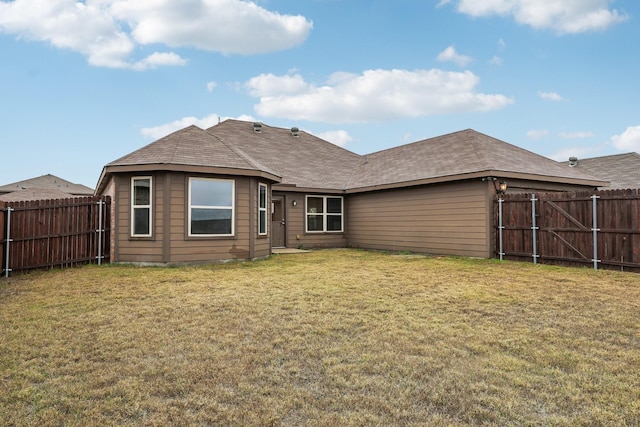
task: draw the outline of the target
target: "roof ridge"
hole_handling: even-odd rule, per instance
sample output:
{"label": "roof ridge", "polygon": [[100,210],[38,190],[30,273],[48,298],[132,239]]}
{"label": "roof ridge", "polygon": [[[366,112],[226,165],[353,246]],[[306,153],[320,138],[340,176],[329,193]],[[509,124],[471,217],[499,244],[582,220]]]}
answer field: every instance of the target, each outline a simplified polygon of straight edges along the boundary
{"label": "roof ridge", "polygon": [[[598,156],[582,158],[578,158],[579,161],[583,161],[590,160],[607,158],[616,157],[628,156],[632,156],[640,158],[640,154],[636,152],[632,151],[631,152],[621,153],[612,154],[608,155]],[[564,160],[560,163],[565,163],[568,162]]]}
{"label": "roof ridge", "polygon": [[170,163],[173,163],[175,161],[177,153],[179,152],[179,147],[181,147],[182,143],[183,136],[187,130],[194,128],[197,130],[203,130],[197,126],[193,124],[190,125],[178,131],[176,131],[177,135],[177,140],[173,147],[173,151],[170,156]]}
{"label": "roof ridge", "polygon": [[471,145],[476,157],[484,170],[497,170],[493,162],[490,162],[488,156],[483,151],[479,149],[479,143],[477,140],[477,135],[481,135],[488,136],[472,129],[468,129],[462,132],[470,134],[471,141]]}
{"label": "roof ridge", "polygon": [[266,166],[243,151],[239,148],[233,145],[228,143],[221,137],[206,130],[202,130],[209,135],[217,140],[226,147],[246,161],[249,165],[257,170],[267,172],[276,176],[281,177],[278,173],[276,173]]}

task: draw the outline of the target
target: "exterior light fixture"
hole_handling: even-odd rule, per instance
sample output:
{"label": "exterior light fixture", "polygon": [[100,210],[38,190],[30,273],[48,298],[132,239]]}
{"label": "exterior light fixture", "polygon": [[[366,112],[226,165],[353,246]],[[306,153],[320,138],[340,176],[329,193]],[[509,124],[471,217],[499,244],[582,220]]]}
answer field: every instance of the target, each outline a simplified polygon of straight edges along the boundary
{"label": "exterior light fixture", "polygon": [[500,194],[504,194],[507,190],[508,186],[506,181],[500,181],[500,182],[498,186],[498,191]]}
{"label": "exterior light fixture", "polygon": [[292,201],[292,206],[295,206],[293,207],[297,206],[297,201],[295,200]]}

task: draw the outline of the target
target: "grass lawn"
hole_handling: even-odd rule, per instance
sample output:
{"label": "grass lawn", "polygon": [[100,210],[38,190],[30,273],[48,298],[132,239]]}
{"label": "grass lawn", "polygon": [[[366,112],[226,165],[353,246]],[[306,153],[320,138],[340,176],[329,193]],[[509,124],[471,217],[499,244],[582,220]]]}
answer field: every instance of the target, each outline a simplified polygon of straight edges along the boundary
{"label": "grass lawn", "polygon": [[264,261],[178,268],[144,268],[128,266],[98,266],[38,273],[0,280],[0,425],[16,426],[195,425],[411,426],[416,425],[640,425],[640,275],[486,260],[398,255],[352,250],[326,250],[302,254],[278,255]]}

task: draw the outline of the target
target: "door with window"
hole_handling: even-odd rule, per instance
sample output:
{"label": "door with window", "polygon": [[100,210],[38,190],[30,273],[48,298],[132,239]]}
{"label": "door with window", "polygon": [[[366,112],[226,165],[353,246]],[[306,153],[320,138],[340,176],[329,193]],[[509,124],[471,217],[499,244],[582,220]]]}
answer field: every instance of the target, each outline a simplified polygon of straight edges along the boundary
{"label": "door with window", "polygon": [[285,211],[284,196],[274,196],[272,199],[272,225],[271,229],[272,233],[272,246],[277,248],[280,247],[286,247],[286,226]]}

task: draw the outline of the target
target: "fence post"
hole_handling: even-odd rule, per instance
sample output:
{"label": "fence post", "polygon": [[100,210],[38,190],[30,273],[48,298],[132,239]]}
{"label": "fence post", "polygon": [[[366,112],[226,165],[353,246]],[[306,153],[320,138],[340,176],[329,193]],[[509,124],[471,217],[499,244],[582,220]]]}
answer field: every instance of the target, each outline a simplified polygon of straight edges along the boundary
{"label": "fence post", "polygon": [[594,194],[591,197],[592,201],[593,213],[593,226],[592,230],[593,234],[593,260],[594,270],[598,270],[598,262],[601,262],[598,259],[598,249],[597,234],[600,230],[597,226],[597,202],[598,196]]}
{"label": "fence post", "polygon": [[534,264],[537,264],[537,259],[539,256],[537,252],[537,231],[540,227],[537,227],[536,211],[536,206],[535,202],[538,200],[535,193],[531,193],[532,213],[532,234],[533,242],[532,240],[533,249],[533,253],[532,255]]}
{"label": "fence post", "polygon": [[98,242],[97,261],[98,265],[101,265],[102,255],[102,244],[103,222],[103,206],[104,202],[102,198],[97,202],[99,209],[99,223],[97,233],[98,231]]}
{"label": "fence post", "polygon": [[5,277],[8,277],[11,270],[9,263],[10,259],[10,243],[12,240],[10,235],[11,215],[13,208],[7,207],[6,235],[5,252]]}
{"label": "fence post", "polygon": [[503,224],[503,203],[504,201],[501,196],[498,200],[499,208],[499,223],[498,227],[499,233],[499,258],[501,262],[503,259],[504,254],[503,247],[503,229],[505,228]]}

